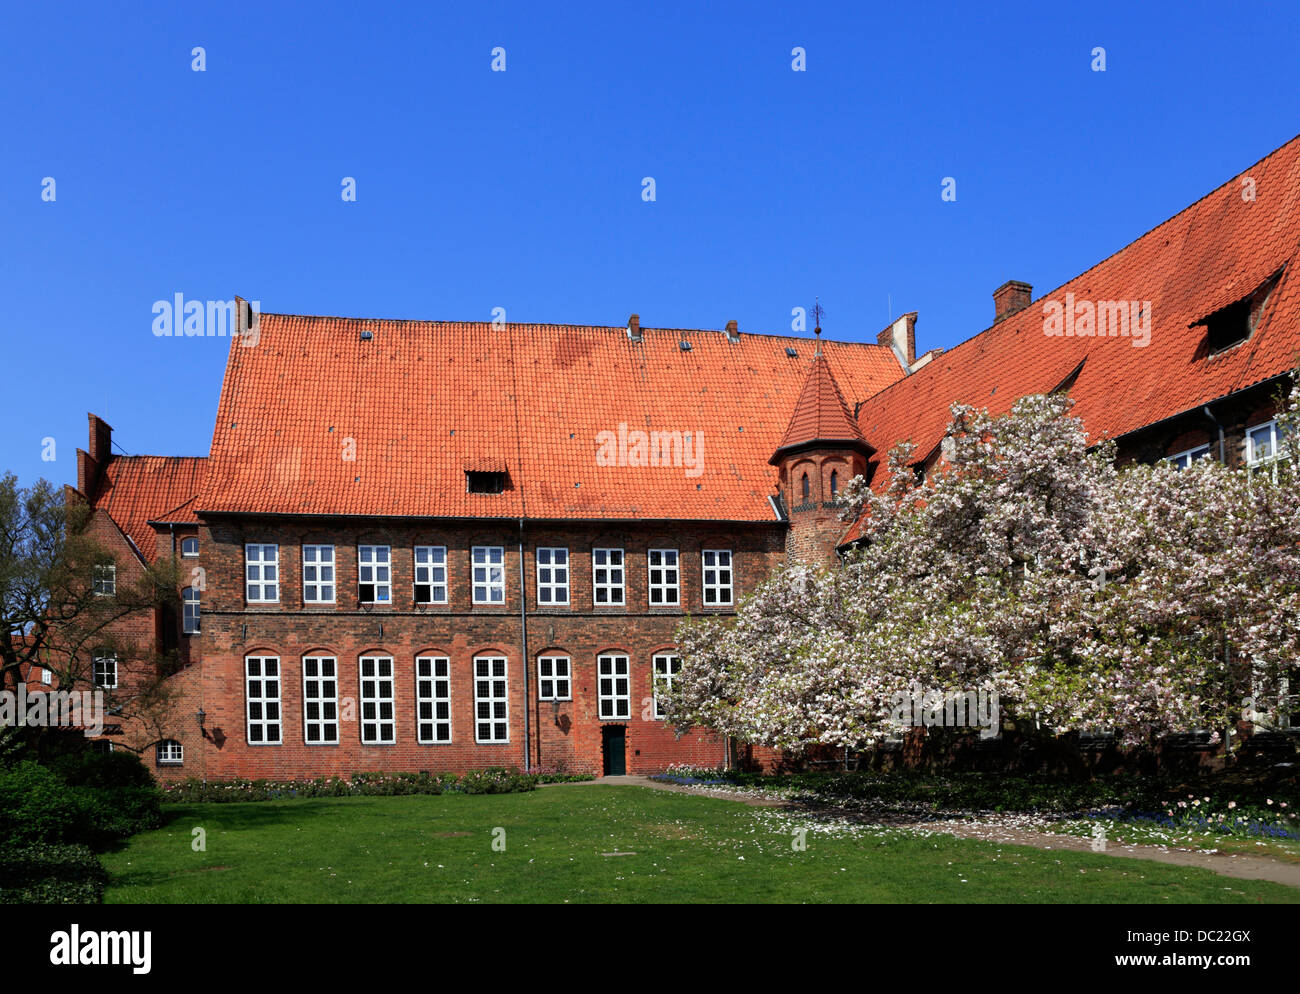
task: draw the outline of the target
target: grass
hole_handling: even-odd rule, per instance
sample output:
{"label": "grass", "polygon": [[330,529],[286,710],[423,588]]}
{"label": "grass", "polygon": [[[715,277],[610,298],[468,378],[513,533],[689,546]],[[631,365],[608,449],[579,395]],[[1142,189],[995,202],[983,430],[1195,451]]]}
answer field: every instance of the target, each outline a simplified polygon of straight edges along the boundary
{"label": "grass", "polygon": [[[327,798],[245,803],[176,805],[162,828],[133,837],[124,847],[103,857],[111,876],[107,903],[552,902],[857,902],[1300,903],[1300,890],[1272,883],[1229,879],[1201,870],[1081,853],[1050,851],[878,829],[838,833],[808,831],[805,851],[795,851],[788,820],[735,802],[635,787],[594,785],[554,787],[526,794]],[[206,852],[191,849],[196,826],[206,832]],[[492,849],[495,829],[504,829],[505,852]]]}

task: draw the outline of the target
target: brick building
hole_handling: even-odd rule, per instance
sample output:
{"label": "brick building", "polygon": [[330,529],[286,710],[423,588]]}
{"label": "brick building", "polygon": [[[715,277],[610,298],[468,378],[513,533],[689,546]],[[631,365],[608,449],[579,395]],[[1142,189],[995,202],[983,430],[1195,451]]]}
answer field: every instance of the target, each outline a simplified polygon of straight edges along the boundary
{"label": "brick building", "polygon": [[[111,428],[91,414],[89,450],[79,453],[77,491],[95,507],[94,522],[128,573],[156,556],[177,556],[191,577],[180,616],[141,621],[140,637],[177,645],[179,702],[164,740],[128,726],[115,741],[149,753],[163,777],[301,776],[376,770],[454,770],[493,765],[646,772],[677,762],[716,765],[729,759],[726,743],[705,732],[677,736],[658,713],[654,687],[676,671],[675,627],[689,615],[732,612],[738,600],[786,558],[828,563],[857,536],[835,513],[835,495],[854,475],[887,485],[887,452],[902,440],[916,443],[914,471],[936,463],[950,404],[961,400],[1002,413],[1024,394],[1068,390],[1092,438],[1117,438],[1122,459],[1266,463],[1275,445],[1272,398],[1300,357],[1300,139],[1294,140],[1139,239],[1037,301],[1029,284],[1010,280],[995,292],[994,324],[952,349],[916,355],[916,313],[900,316],[869,345],[743,333],[642,328],[636,314],[622,327],[421,322],[260,314],[240,305],[209,456],[190,459],[112,455]],[[130,684],[132,661],[117,660],[115,680]]]}

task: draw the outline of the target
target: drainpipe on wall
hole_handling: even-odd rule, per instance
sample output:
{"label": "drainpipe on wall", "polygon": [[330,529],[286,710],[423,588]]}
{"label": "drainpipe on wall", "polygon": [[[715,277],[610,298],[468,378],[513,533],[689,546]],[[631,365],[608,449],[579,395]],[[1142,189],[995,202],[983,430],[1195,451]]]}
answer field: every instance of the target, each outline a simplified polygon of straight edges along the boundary
{"label": "drainpipe on wall", "polygon": [[531,771],[530,708],[531,699],[529,677],[530,662],[528,652],[526,612],[526,593],[524,543],[524,520],[521,516],[519,520],[519,578],[521,629],[521,645],[524,691],[524,746],[525,772]]}

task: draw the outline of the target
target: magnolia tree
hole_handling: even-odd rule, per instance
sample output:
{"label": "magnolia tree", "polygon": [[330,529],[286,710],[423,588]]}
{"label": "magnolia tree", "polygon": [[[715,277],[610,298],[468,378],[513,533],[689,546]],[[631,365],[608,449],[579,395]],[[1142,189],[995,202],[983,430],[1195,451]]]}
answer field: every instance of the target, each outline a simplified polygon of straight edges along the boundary
{"label": "magnolia tree", "polygon": [[[1175,732],[1231,728],[1244,714],[1261,723],[1277,722],[1288,670],[1295,688],[1300,637],[1300,432],[1290,432],[1267,471],[1230,470],[1209,459],[1181,472],[1169,464],[1117,466],[1112,443],[1092,447],[1066,396],[1021,399],[1009,415],[996,418],[967,406],[954,405],[939,467],[926,478],[912,472],[908,444],[890,453],[890,487],[878,494],[857,478],[844,490],[845,518],[861,517],[863,542],[835,570],[792,565],[774,575],[740,606],[735,620],[705,619],[686,623],[680,632],[683,664],[667,706],[678,727],[706,726],[743,741],[797,752],[813,744],[860,748],[913,724],[913,713],[900,714],[899,701],[924,694],[996,694],[1002,714],[1046,738],[1076,730],[1111,730],[1128,746]],[[1283,427],[1296,420],[1300,397],[1293,391],[1280,418]]]}

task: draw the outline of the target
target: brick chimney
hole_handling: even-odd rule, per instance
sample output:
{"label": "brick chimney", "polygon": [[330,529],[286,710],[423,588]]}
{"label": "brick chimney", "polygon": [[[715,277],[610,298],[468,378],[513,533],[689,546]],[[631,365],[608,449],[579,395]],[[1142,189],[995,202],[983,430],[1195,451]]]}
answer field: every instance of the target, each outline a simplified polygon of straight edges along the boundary
{"label": "brick chimney", "polygon": [[878,344],[892,349],[903,367],[909,370],[916,358],[916,349],[915,329],[918,313],[914,311],[903,315],[880,332],[877,337]]}
{"label": "brick chimney", "polygon": [[77,450],[78,464],[78,490],[89,499],[93,500],[101,475],[111,454],[112,436],[112,428],[102,419],[90,412],[88,416],[89,428],[89,451]]}
{"label": "brick chimney", "polygon": [[738,344],[740,339],[738,328],[738,322],[735,320],[729,320],[726,325],[726,333],[728,340],[731,344]]}
{"label": "brick chimney", "polygon": [[639,324],[639,315],[634,313],[630,315],[627,325],[627,332],[630,339],[635,343],[640,343],[642,340],[642,335]]}
{"label": "brick chimney", "polygon": [[995,307],[995,323],[1028,306],[1032,298],[1032,285],[1021,281],[1009,280],[993,292]]}

